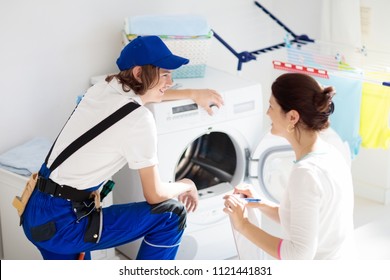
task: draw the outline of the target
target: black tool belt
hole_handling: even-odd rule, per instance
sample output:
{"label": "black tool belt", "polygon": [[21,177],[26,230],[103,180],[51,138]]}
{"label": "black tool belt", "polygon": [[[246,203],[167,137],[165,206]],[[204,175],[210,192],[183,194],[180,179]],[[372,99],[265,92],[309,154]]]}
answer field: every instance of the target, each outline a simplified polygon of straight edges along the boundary
{"label": "black tool belt", "polygon": [[90,197],[90,192],[82,190],[78,190],[72,187],[65,185],[60,185],[56,183],[50,179],[46,179],[40,176],[37,182],[37,186],[38,190],[44,193],[52,195],[52,196],[70,200],[71,201],[76,202],[80,202],[88,200]]}
{"label": "black tool belt", "polygon": [[57,197],[69,200],[72,202],[72,208],[76,217],[78,221],[86,217],[88,218],[88,223],[84,237],[84,241],[87,242],[98,243],[100,239],[101,232],[102,218],[102,211],[96,208],[93,196],[91,199],[91,192],[86,191],[82,190],[78,190],[72,187],[65,185],[60,185],[56,183],[50,179],[46,179],[40,176],[37,183],[37,188],[42,192]]}

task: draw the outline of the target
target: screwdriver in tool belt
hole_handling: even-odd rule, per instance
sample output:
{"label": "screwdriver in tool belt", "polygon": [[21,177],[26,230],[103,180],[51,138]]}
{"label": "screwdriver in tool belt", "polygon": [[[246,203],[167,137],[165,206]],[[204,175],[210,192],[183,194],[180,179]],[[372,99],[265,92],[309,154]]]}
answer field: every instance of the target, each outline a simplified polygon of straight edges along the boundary
{"label": "screwdriver in tool belt", "polygon": [[100,193],[100,199],[101,201],[111,192],[115,185],[115,182],[111,181],[113,180],[108,180],[104,185]]}

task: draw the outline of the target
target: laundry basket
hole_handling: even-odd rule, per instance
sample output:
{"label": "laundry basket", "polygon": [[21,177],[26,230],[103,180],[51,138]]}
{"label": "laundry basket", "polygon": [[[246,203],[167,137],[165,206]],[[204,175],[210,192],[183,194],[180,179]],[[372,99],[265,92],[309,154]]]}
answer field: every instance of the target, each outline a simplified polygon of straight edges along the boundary
{"label": "laundry basket", "polygon": [[130,41],[139,36],[155,35],[160,37],[170,50],[175,54],[186,58],[190,60],[188,64],[184,65],[172,72],[172,78],[199,78],[204,77],[210,46],[211,38],[213,37],[213,33],[204,17],[196,15],[143,15],[125,18],[122,40],[123,46],[127,45]]}
{"label": "laundry basket", "polygon": [[[193,38],[177,38],[166,36],[160,36],[160,37],[170,50],[176,55],[184,57],[190,60],[188,64],[184,65],[177,69],[172,72],[172,78],[200,78],[204,77],[206,68],[212,35],[211,31],[209,36],[201,36]],[[122,40],[123,46],[127,45],[131,40],[137,37],[137,35],[130,34],[130,35],[123,33],[123,38]]]}

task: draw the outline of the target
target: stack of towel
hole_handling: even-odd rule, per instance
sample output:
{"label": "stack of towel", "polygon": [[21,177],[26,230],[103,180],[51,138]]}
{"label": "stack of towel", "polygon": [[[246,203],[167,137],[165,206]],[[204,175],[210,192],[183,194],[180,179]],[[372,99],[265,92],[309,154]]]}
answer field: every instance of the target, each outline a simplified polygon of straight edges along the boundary
{"label": "stack of towel", "polygon": [[177,36],[180,38],[189,38],[210,36],[210,28],[205,18],[201,16],[197,15],[143,15],[130,17],[125,19],[124,28],[125,34],[142,35],[173,36],[173,37]]}
{"label": "stack of towel", "polygon": [[123,30],[123,44],[125,45],[138,36],[154,35],[159,36],[174,54],[188,58],[190,60],[189,64],[181,67],[173,72],[173,78],[187,78],[204,77],[210,41],[213,34],[207,21],[203,16],[197,15],[140,15],[125,18]]}
{"label": "stack of towel", "polygon": [[0,167],[7,170],[18,174],[24,176],[29,176],[33,173],[38,172],[48,153],[51,147],[52,143],[48,140],[44,138],[37,137],[0,155]]}

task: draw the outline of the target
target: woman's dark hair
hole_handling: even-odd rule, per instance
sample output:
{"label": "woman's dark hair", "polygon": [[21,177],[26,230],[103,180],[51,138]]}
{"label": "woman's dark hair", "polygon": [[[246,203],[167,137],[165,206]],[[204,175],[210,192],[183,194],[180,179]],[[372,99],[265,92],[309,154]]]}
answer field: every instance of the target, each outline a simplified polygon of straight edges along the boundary
{"label": "woman's dark hair", "polygon": [[300,119],[296,127],[299,128],[302,124],[304,128],[316,131],[319,131],[328,128],[330,124],[329,117],[334,112],[334,105],[332,101],[335,91],[331,86],[323,88],[315,79],[308,75],[297,73],[286,73],[277,78],[272,85],[272,94],[285,113],[289,112],[291,110],[295,110],[300,114]]}
{"label": "woman's dark hair", "polygon": [[105,80],[109,83],[115,76],[118,80],[120,84],[121,82],[123,91],[128,92],[132,90],[139,95],[143,95],[149,89],[155,86],[159,81],[159,68],[155,66],[151,65],[140,66],[141,70],[140,81],[136,79],[133,74],[132,68],[127,70],[122,71],[117,74],[107,76]]}

